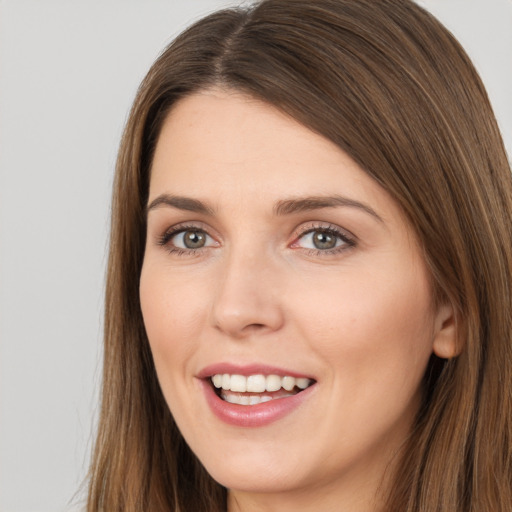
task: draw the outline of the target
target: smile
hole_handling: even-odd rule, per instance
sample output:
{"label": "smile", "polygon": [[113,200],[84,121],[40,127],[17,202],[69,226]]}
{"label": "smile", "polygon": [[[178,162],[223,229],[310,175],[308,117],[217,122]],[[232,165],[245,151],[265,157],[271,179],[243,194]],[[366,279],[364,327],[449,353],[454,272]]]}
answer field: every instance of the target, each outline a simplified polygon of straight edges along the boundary
{"label": "smile", "polygon": [[239,427],[262,427],[270,424],[302,408],[303,404],[315,393],[317,381],[312,378],[264,365],[241,366],[221,363],[204,368],[197,376],[203,390],[206,401],[214,415],[224,423]]}
{"label": "smile", "polygon": [[278,399],[286,398],[292,396],[309,387],[313,381],[307,378],[297,378],[290,376],[285,376],[256,374],[247,376],[236,374],[216,374],[211,377],[211,381],[214,387],[217,391],[217,395],[225,401],[234,404],[249,406],[256,405]]}

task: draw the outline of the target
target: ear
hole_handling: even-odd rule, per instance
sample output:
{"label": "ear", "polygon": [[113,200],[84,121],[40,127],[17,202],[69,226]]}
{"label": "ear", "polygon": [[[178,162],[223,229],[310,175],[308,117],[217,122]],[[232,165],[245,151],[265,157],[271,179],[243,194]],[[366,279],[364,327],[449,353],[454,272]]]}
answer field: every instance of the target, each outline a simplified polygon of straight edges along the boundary
{"label": "ear", "polygon": [[457,322],[453,306],[450,304],[443,304],[439,306],[436,314],[434,328],[433,351],[436,356],[443,359],[450,359],[459,355],[461,351],[457,337]]}

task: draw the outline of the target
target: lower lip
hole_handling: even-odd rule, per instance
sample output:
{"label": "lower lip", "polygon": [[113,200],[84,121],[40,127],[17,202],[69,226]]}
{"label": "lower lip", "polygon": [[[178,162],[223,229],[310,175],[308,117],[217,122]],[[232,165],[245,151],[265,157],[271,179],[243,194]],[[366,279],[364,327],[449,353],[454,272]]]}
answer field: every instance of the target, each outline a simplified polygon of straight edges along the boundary
{"label": "lower lip", "polygon": [[302,405],[310,396],[316,386],[314,384],[302,391],[292,396],[276,399],[266,402],[254,405],[242,405],[234,404],[224,401],[217,395],[209,381],[200,379],[207,402],[215,416],[225,423],[240,427],[262,427],[278,420],[291,413]]}

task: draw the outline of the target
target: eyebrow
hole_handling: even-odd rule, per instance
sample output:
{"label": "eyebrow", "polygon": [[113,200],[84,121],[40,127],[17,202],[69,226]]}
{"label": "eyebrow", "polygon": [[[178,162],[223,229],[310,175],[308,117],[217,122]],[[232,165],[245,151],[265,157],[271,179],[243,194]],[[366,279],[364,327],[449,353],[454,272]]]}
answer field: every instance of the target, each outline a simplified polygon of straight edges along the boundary
{"label": "eyebrow", "polygon": [[162,194],[153,200],[147,207],[146,214],[150,211],[158,208],[162,206],[169,206],[178,209],[202,214],[210,216],[214,214],[214,210],[200,200],[182,196],[177,196],[166,194]]}
{"label": "eyebrow", "polygon": [[[277,201],[274,206],[273,211],[275,216],[282,216],[327,208],[346,207],[356,208],[372,216],[381,222],[385,221],[369,206],[358,201],[339,195],[333,195],[331,196],[314,196],[293,198]],[[210,216],[214,215],[214,209],[207,204],[199,200],[187,197],[163,194],[156,198],[147,206],[146,213],[163,206],[167,206],[186,211],[189,211]]]}
{"label": "eyebrow", "polygon": [[325,208],[348,207],[356,208],[374,217],[381,222],[385,222],[370,206],[355,200],[339,195],[332,196],[315,196],[300,198],[294,198],[278,201],[274,207],[274,211],[275,215],[288,215],[307,211],[311,211]]}

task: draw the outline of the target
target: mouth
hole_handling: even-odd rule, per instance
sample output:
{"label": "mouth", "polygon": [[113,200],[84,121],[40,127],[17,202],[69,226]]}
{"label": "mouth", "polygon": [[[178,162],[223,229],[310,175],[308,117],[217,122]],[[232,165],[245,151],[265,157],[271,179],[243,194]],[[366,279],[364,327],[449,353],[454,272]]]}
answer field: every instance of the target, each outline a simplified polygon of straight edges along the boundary
{"label": "mouth", "polygon": [[312,379],[302,377],[256,374],[247,376],[238,374],[219,374],[209,376],[209,381],[217,396],[224,401],[233,404],[248,406],[256,405],[297,395],[311,386],[316,382]]}

